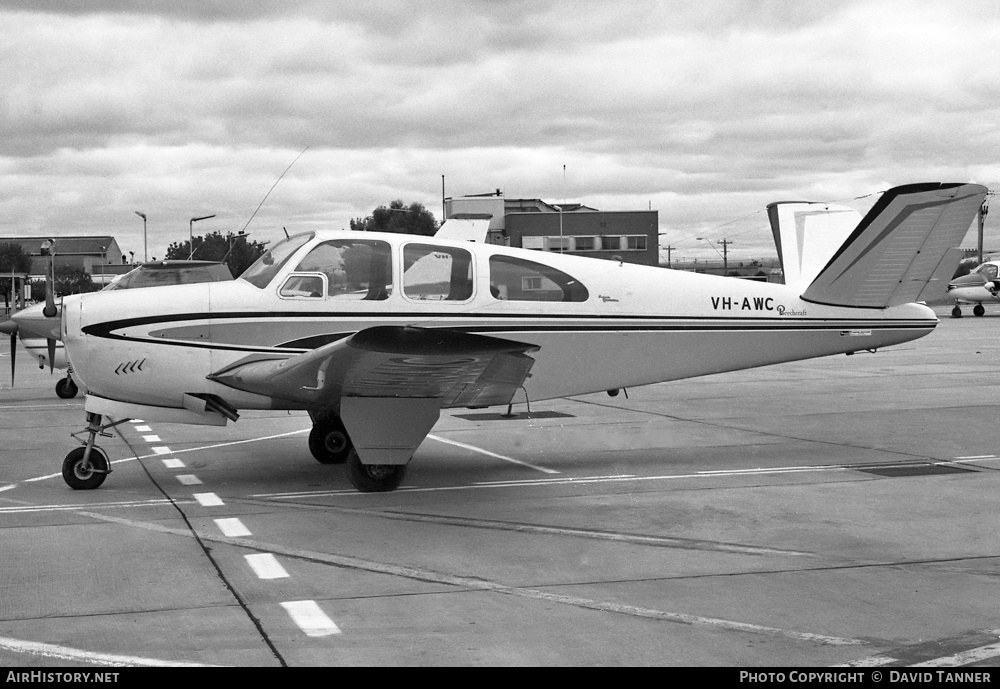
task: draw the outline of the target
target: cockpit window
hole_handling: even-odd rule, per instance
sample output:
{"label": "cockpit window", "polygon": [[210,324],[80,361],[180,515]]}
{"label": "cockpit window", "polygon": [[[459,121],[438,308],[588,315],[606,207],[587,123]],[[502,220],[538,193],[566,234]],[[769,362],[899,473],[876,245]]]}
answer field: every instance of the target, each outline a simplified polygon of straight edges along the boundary
{"label": "cockpit window", "polygon": [[996,279],[998,274],[1000,270],[997,265],[993,264],[983,264],[977,272],[984,276],[986,279],[991,280]]}
{"label": "cockpit window", "polygon": [[589,293],[585,286],[568,274],[543,264],[518,258],[499,255],[495,255],[490,258],[490,289],[493,297],[500,300],[523,301],[541,301],[582,302],[588,299]]}
{"label": "cockpit window", "polygon": [[240,275],[240,278],[261,289],[265,288],[280,270],[284,264],[296,251],[313,238],[313,233],[295,235],[280,242],[262,256],[252,265]]}
{"label": "cockpit window", "polygon": [[390,244],[382,240],[344,239],[325,242],[314,247],[296,267],[296,272],[324,273],[327,277],[327,295],[339,299],[375,300],[387,299],[393,288]]}

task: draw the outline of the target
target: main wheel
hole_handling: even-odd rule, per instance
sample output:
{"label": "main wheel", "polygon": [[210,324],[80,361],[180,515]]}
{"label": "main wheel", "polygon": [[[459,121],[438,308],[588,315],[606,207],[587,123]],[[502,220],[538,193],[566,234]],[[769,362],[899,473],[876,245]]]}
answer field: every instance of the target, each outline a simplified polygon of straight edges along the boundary
{"label": "main wheel", "polygon": [[394,490],[401,484],[406,472],[406,465],[394,465],[362,464],[356,451],[352,450],[349,455],[347,462],[348,475],[353,487],[362,492],[386,492]]}
{"label": "main wheel", "polygon": [[109,468],[109,464],[106,456],[100,448],[93,447],[90,456],[90,466],[84,467],[83,460],[86,448],[80,447],[73,450],[65,457],[62,469],[62,474],[65,481],[70,487],[76,490],[85,490],[96,489],[105,481]]}
{"label": "main wheel", "polygon": [[70,378],[63,378],[58,381],[55,387],[55,389],[57,396],[63,399],[70,399],[75,397],[78,392],[78,388],[74,381]]}
{"label": "main wheel", "polygon": [[352,443],[340,420],[328,420],[330,421],[317,422],[310,433],[308,442],[310,451],[316,460],[324,464],[340,464],[346,461],[353,447]]}
{"label": "main wheel", "polygon": [[984,306],[980,303],[973,308],[973,312],[975,316],[980,317],[985,314],[985,310]]}

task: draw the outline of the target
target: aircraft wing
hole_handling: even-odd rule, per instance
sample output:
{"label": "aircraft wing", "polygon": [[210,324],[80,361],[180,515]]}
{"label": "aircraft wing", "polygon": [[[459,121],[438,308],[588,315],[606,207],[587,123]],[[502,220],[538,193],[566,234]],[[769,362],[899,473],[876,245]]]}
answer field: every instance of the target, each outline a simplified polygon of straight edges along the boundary
{"label": "aircraft wing", "polygon": [[378,325],[307,353],[281,358],[249,357],[208,376],[213,380],[231,387],[271,397],[280,403],[274,406],[315,410],[337,409],[362,464],[405,464],[437,421],[442,407],[478,407],[509,403],[526,378],[535,360],[526,354],[537,350],[538,346],[453,330]]}
{"label": "aircraft wing", "polygon": [[471,407],[507,404],[526,378],[534,361],[527,353],[538,350],[538,346],[453,330],[392,326],[376,326],[309,352],[284,358],[249,357],[212,374],[209,378],[228,386],[311,408],[327,406],[338,398],[421,398],[438,400],[440,407]]}
{"label": "aircraft wing", "polygon": [[932,280],[939,281],[942,264],[950,264],[949,249],[959,245],[967,233],[988,191],[985,187],[973,184],[924,183],[897,187],[886,191],[802,294],[804,300],[831,305],[882,308],[915,301]]}

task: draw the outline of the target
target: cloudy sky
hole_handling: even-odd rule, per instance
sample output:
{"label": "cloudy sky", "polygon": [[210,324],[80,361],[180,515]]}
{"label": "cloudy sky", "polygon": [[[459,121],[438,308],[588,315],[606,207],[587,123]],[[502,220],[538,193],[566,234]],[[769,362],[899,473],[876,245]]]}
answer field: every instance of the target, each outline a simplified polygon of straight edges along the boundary
{"label": "cloudy sky", "polygon": [[[507,197],[579,202],[605,210],[658,209],[662,244],[677,247],[674,257],[715,255],[701,237],[732,240],[733,260],[774,254],[763,208],[775,200],[837,200],[865,210],[884,188],[919,181],[974,181],[1000,191],[1000,4],[994,0],[811,2],[772,0],[730,2],[489,0],[393,1],[125,0],[0,0],[0,235],[112,234],[125,252],[144,253],[141,211],[148,215],[148,256],[162,257],[169,242],[186,240],[192,216],[217,215],[195,225],[195,233],[242,230],[281,174],[292,164],[247,228],[257,240],[275,241],[287,231],[340,227],[395,199],[423,203],[440,219],[443,175],[447,196],[502,190]],[[1000,207],[986,220],[987,249],[1000,250]]]}

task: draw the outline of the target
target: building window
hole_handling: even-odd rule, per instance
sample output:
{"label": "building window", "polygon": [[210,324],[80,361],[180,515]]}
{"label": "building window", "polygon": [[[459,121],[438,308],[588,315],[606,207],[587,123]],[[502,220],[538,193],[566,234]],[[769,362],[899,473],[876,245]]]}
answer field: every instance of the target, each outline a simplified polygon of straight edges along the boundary
{"label": "building window", "polygon": [[509,256],[495,255],[490,258],[490,292],[497,300],[524,301],[582,302],[587,300],[589,296],[588,290],[578,280],[563,272],[539,263]]}
{"label": "building window", "polygon": [[621,249],[621,236],[601,236],[600,241],[601,243],[600,250],[607,251],[617,251]]}
{"label": "building window", "polygon": [[548,251],[567,251],[571,250],[570,242],[571,238],[565,236],[561,237],[555,236],[546,237],[546,247]]}
{"label": "building window", "polygon": [[625,245],[621,247],[625,250],[631,250],[642,251],[646,250],[647,242],[647,237],[644,235],[630,235],[622,238],[625,240]]}
{"label": "building window", "polygon": [[574,239],[574,251],[594,251],[596,247],[596,237],[592,236],[576,236]]}
{"label": "building window", "polygon": [[472,256],[467,250],[451,247],[414,243],[404,246],[403,293],[410,299],[425,300],[467,301],[473,294],[473,277]]}

